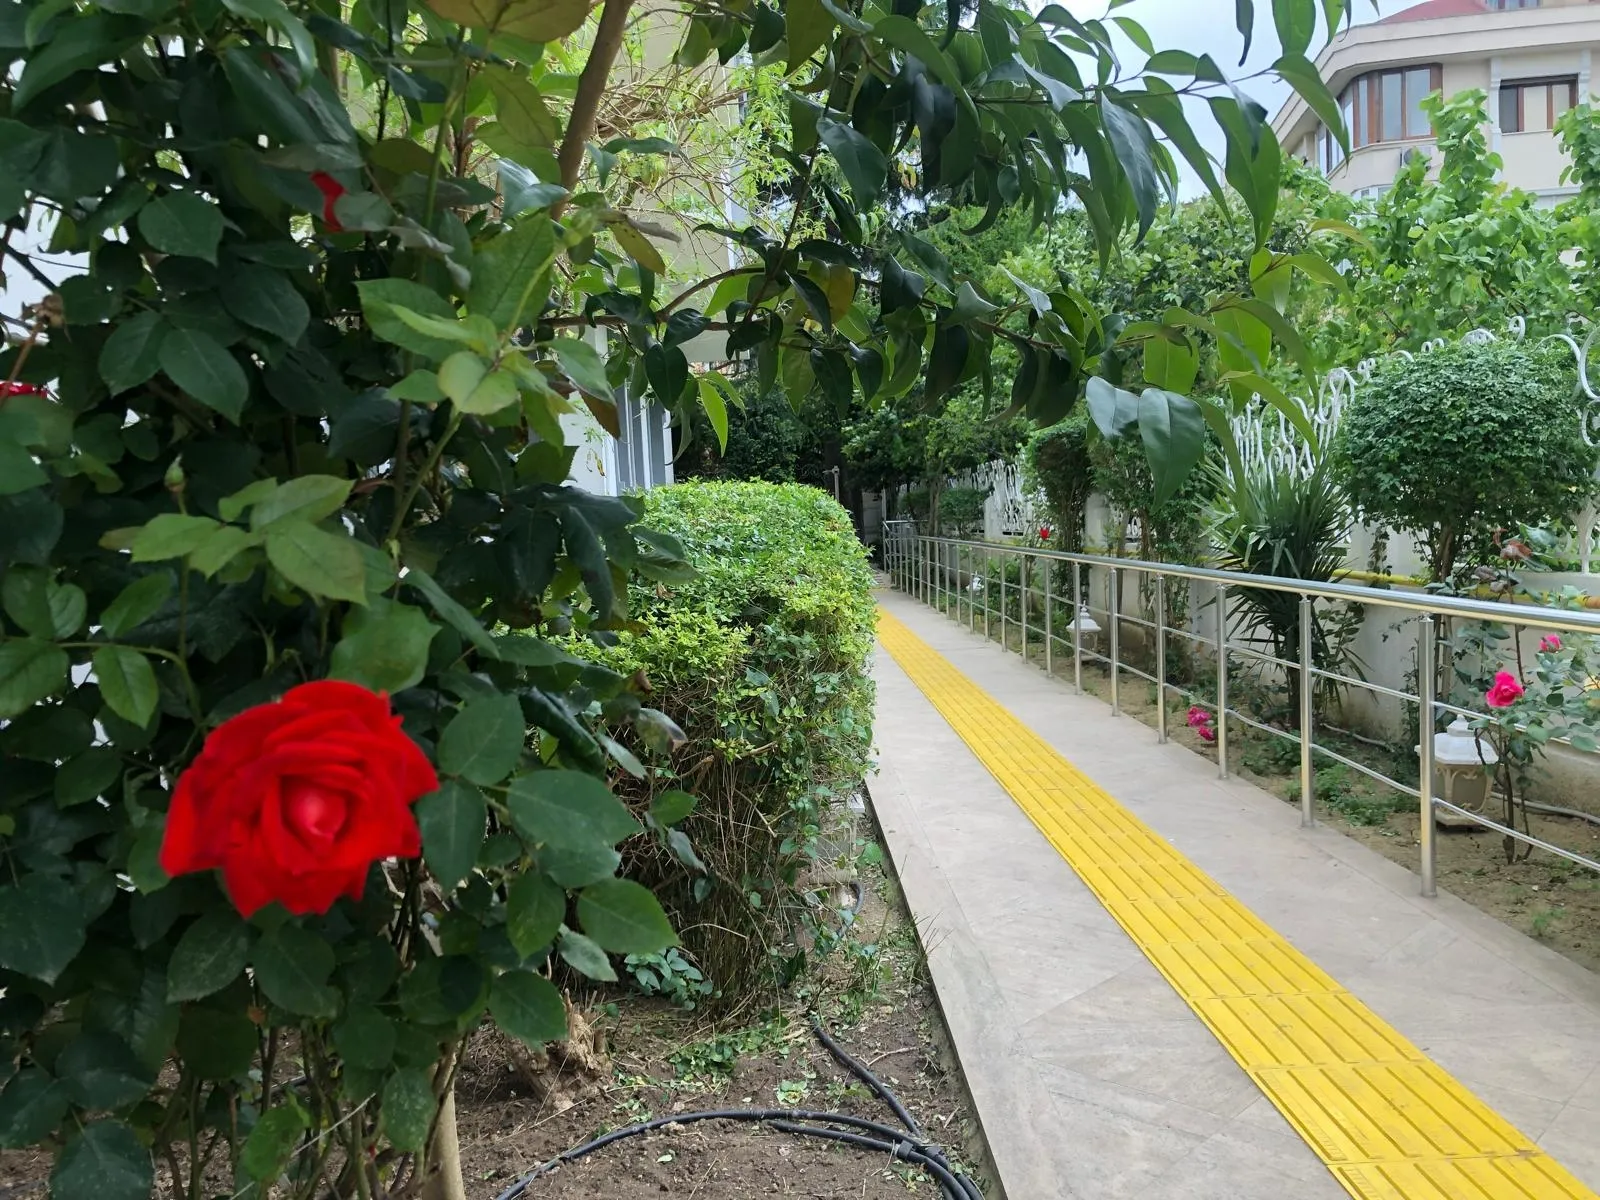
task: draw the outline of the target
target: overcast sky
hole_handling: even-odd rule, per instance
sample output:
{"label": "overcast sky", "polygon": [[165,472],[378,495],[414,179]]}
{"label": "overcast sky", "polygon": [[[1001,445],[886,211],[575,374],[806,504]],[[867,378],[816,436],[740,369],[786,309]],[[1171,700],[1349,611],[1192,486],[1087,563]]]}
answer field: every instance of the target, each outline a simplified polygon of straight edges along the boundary
{"label": "overcast sky", "polygon": [[[1238,66],[1242,40],[1236,29],[1234,0],[1135,0],[1115,10],[1117,15],[1132,16],[1147,30],[1156,49],[1181,49],[1196,54],[1209,54],[1232,79],[1266,69],[1281,52],[1271,12],[1271,0],[1255,0],[1255,27],[1250,56],[1242,67]],[[1292,91],[1276,78],[1261,78],[1244,85],[1244,90],[1266,108],[1273,117]],[[1222,137],[1203,106],[1192,105],[1189,117],[1201,142],[1220,160],[1223,147]],[[1355,24],[1364,24],[1411,6],[1418,0],[1377,0],[1356,0]],[[1105,0],[1064,0],[1065,7],[1081,18],[1102,17],[1106,12]],[[1197,178],[1185,167],[1184,197],[1199,194],[1202,189]],[[1126,63],[1131,67],[1142,60],[1142,53],[1127,42]],[[1324,35],[1320,28],[1309,55],[1314,60],[1323,45]],[[1042,7],[1042,0],[1034,0],[1035,9]]]}

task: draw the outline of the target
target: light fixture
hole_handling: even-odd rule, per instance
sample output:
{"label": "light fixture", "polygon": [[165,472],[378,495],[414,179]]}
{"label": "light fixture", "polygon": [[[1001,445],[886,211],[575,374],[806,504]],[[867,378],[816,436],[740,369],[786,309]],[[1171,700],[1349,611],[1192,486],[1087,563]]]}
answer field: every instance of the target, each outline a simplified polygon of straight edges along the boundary
{"label": "light fixture", "polygon": [[1077,619],[1074,624],[1074,628],[1079,634],[1087,636],[1100,632],[1101,628],[1094,619],[1087,604],[1081,604]]}
{"label": "light fixture", "polygon": [[[1468,811],[1481,812],[1488,795],[1491,769],[1499,760],[1494,748],[1473,731],[1464,717],[1458,716],[1444,731],[1434,734],[1434,759],[1437,781],[1444,800]],[[1478,827],[1475,823],[1448,810],[1435,810],[1435,823],[1449,827]]]}

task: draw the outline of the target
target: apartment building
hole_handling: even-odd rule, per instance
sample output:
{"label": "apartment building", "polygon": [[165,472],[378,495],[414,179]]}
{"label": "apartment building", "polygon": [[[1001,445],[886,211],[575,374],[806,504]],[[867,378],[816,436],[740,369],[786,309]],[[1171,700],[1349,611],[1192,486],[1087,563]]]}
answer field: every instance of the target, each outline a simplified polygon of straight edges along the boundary
{"label": "apartment building", "polygon": [[1600,43],[1600,3],[1595,0],[1428,0],[1375,22],[1355,26],[1337,35],[1317,58],[1318,71],[1339,103],[1351,136],[1348,156],[1298,94],[1279,111],[1272,125],[1285,151],[1322,168],[1334,188],[1352,195],[1371,195],[1386,189],[1409,154],[1433,147],[1429,123],[1419,104],[1425,95],[1441,89],[1447,96],[1477,88],[1488,94],[1486,135],[1492,149],[1502,157],[1504,179],[1553,203],[1572,192],[1560,179],[1567,162],[1552,126],[1562,113],[1595,92],[1591,63]]}

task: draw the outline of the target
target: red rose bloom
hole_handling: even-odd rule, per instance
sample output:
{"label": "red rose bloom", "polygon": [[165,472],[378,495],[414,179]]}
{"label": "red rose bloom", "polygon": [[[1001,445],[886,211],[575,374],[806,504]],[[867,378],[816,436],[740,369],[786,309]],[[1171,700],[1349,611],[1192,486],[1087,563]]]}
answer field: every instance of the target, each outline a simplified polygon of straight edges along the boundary
{"label": "red rose bloom", "polygon": [[1508,708],[1524,696],[1524,689],[1519,680],[1509,672],[1501,671],[1495,675],[1493,684],[1486,694],[1486,702],[1489,707],[1498,708]]}
{"label": "red rose bloom", "polygon": [[167,818],[160,862],[169,876],[220,868],[233,905],[246,917],[275,900],[294,914],[326,912],[342,894],[358,900],[372,862],[420,854],[420,835],[410,804],[439,786],[434,769],[391,712],[387,698],[350,683],[324,681],[294,687],[278,701],[240,712],[210,734],[199,756],[179,778]]}
{"label": "red rose bloom", "polygon": [[336,201],[348,190],[331,176],[324,172],[311,173],[311,180],[325,198],[322,216],[324,222],[332,232],[343,232],[343,227],[335,215]]}

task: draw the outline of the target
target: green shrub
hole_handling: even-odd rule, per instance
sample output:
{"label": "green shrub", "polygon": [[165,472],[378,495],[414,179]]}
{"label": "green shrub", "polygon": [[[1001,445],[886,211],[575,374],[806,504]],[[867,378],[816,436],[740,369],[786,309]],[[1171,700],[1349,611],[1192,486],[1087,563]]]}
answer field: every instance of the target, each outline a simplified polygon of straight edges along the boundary
{"label": "green shrub", "polygon": [[1584,442],[1574,401],[1571,363],[1560,350],[1534,350],[1518,344],[1499,342],[1478,345],[1458,344],[1387,364],[1347,407],[1334,448],[1335,465],[1355,507],[1367,521],[1415,533],[1435,581],[1448,581],[1456,567],[1486,553],[1493,530],[1563,518],[1580,509],[1592,486],[1593,452]]}
{"label": "green shrub", "polygon": [[943,492],[940,504],[940,518],[941,532],[960,537],[982,532],[985,506],[990,491],[984,488],[954,487]]}
{"label": "green shrub", "polygon": [[695,812],[681,824],[694,852],[652,844],[635,849],[634,876],[659,889],[688,950],[729,1002],[738,1002],[782,965],[790,970],[815,907],[808,898],[832,805],[861,786],[868,763],[874,690],[865,668],[874,633],[873,579],[847,513],[822,491],[801,485],[754,482],[690,482],[646,494],[645,508],[654,527],[680,538],[697,577],[673,587],[639,586],[630,597],[631,626],[608,648],[577,644],[573,649],[628,675],[642,671],[661,708],[689,738],[650,779],[622,780],[618,792],[642,807],[663,790],[680,787],[701,798]]}
{"label": "green shrub", "polygon": [[1085,509],[1094,488],[1094,464],[1089,447],[1087,414],[1079,412],[1056,425],[1034,432],[1024,450],[1025,482],[1030,490],[1042,490],[1046,497],[1051,525],[1065,550],[1076,551],[1083,549]]}

